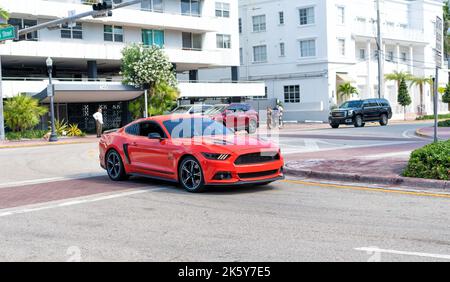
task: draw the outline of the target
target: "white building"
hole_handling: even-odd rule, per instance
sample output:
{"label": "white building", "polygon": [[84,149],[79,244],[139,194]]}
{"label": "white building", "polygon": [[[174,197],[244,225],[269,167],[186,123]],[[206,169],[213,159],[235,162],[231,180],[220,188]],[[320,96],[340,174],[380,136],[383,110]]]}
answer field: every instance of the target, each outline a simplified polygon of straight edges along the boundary
{"label": "white building", "polygon": [[[240,75],[241,80],[265,80],[268,99],[276,98],[285,103],[286,120],[327,120],[330,107],[341,103],[343,99],[337,92],[338,85],[346,81],[351,82],[358,90],[361,98],[377,97],[378,79],[376,33],[376,0],[304,0],[300,1],[284,0],[240,0],[239,5],[239,27],[241,36]],[[382,49],[384,69],[385,74],[395,71],[409,72],[418,77],[429,77],[435,75],[435,23],[437,15],[442,17],[442,0],[381,0],[381,16],[383,44]],[[397,87],[395,82],[386,82],[383,89],[384,97],[390,100],[396,118],[403,118],[403,110],[397,103]],[[409,113],[417,113],[420,103],[418,87],[411,87],[410,92],[414,103],[407,109]],[[425,112],[432,113],[432,97],[429,86],[424,89],[424,102]],[[446,71],[441,71],[439,83],[445,85],[449,76]],[[447,112],[447,105],[440,103],[440,111]],[[216,72],[212,76],[220,76]]]}
{"label": "white building", "polygon": [[[79,84],[97,83],[97,87],[90,88],[108,90],[108,84],[116,91],[120,80],[121,50],[129,43],[141,42],[146,45],[157,45],[164,49],[179,76],[198,81],[198,69],[225,67],[232,73],[231,67],[239,66],[238,0],[143,0],[141,4],[114,10],[112,17],[98,18],[87,17],[79,20],[74,27],[63,26],[62,29],[45,29],[23,36],[19,42],[8,41],[0,46],[3,74],[3,97],[10,97],[21,92],[36,93],[45,89],[47,83],[46,58],[51,56],[54,62],[53,73],[56,84],[74,80]],[[20,28],[31,26],[51,20],[68,16],[69,11],[83,12],[92,10],[91,1],[81,0],[2,0],[0,5],[12,14],[9,23]],[[181,97],[229,97],[241,92],[260,94],[264,92],[264,85],[260,83],[190,83],[180,81]],[[65,113],[70,112],[63,103]],[[114,0],[115,3],[127,1]],[[88,82],[94,80],[98,82]]]}

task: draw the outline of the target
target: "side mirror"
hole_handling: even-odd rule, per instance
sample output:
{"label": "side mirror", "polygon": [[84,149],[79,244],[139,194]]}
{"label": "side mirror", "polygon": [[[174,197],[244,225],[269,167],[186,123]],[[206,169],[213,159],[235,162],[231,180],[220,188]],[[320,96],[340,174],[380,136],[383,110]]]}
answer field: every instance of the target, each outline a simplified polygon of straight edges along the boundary
{"label": "side mirror", "polygon": [[154,133],[150,133],[148,136],[149,139],[154,139],[161,140],[163,139],[161,135],[159,133],[155,132]]}

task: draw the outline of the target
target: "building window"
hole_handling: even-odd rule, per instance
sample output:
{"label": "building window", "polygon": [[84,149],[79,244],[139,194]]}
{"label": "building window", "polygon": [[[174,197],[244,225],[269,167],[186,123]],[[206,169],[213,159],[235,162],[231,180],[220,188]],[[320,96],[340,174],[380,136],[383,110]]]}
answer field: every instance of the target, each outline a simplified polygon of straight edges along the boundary
{"label": "building window", "polygon": [[338,20],[338,24],[342,25],[345,24],[345,8],[343,7],[337,7],[337,14],[338,12],[337,18]]}
{"label": "building window", "polygon": [[366,58],[366,50],[364,49],[360,49],[359,52],[359,59],[361,60],[365,60]]}
{"label": "building window", "polygon": [[255,63],[259,63],[266,62],[267,60],[267,46],[265,45],[262,45],[258,46],[254,46],[253,49],[254,61]]}
{"label": "building window", "polygon": [[61,38],[74,39],[83,39],[83,35],[82,24],[80,23],[75,23],[77,24],[73,27],[70,27],[66,24],[62,25],[61,32]]}
{"label": "building window", "polygon": [[160,30],[151,30],[143,29],[142,32],[142,41],[144,46],[157,46],[163,49],[165,41],[165,36],[164,31]]}
{"label": "building window", "polygon": [[221,34],[217,34],[216,36],[217,48],[226,49],[230,49],[231,47],[231,35]]}
{"label": "building window", "polygon": [[300,103],[300,86],[298,85],[290,85],[288,86],[284,86],[284,102],[287,103]]}
{"label": "building window", "polygon": [[285,12],[281,11],[279,13],[279,23],[280,25],[284,25],[285,22],[284,17],[284,13]]}
{"label": "building window", "polygon": [[215,4],[215,13],[216,17],[220,17],[229,18],[230,16],[230,5],[229,3],[217,2]]}
{"label": "building window", "polygon": [[406,62],[407,58],[407,54],[404,52],[401,53],[401,58],[402,62]]}
{"label": "building window", "polygon": [[307,57],[315,57],[316,55],[316,44],[315,40],[311,39],[313,40],[301,40],[300,43],[300,55],[302,58]]}
{"label": "building window", "polygon": [[345,47],[345,39],[338,39],[338,45],[339,55],[341,56],[345,56],[346,52]]}
{"label": "building window", "polygon": [[202,50],[202,35],[200,34],[189,33],[183,32],[182,35],[182,46],[184,50]]}
{"label": "building window", "polygon": [[260,15],[258,16],[254,16],[252,17],[253,23],[253,32],[262,32],[266,31],[266,16],[264,15]]}
{"label": "building window", "polygon": [[201,15],[200,6],[200,1],[198,0],[181,0],[181,13],[182,15],[195,16],[199,16]]}
{"label": "building window", "polygon": [[387,52],[386,62],[387,61],[392,62],[394,59],[394,55],[393,51],[391,51]]}
{"label": "building window", "polygon": [[314,11],[314,7],[308,7],[310,8],[305,8],[299,9],[299,13],[300,25],[307,25],[314,24],[315,22]]}
{"label": "building window", "polygon": [[[8,20],[8,24],[16,27],[17,31],[18,30],[30,27],[37,25],[37,20],[32,20],[16,18],[11,18]],[[34,32],[28,33],[24,35],[20,35],[19,38],[21,40],[26,40],[37,41],[38,39],[38,33],[39,32],[35,31]]]}
{"label": "building window", "polygon": [[105,25],[104,26],[104,41],[115,42],[123,42],[123,29],[121,26]]}
{"label": "building window", "polygon": [[156,12],[160,12],[161,14],[164,10],[163,4],[163,0],[142,0],[141,5],[141,9],[147,11]]}
{"label": "building window", "polygon": [[242,20],[240,17],[238,21],[239,29],[239,33],[242,33]]}
{"label": "building window", "polygon": [[283,57],[285,56],[285,43],[283,42],[282,41],[279,45],[280,52],[280,56]]}

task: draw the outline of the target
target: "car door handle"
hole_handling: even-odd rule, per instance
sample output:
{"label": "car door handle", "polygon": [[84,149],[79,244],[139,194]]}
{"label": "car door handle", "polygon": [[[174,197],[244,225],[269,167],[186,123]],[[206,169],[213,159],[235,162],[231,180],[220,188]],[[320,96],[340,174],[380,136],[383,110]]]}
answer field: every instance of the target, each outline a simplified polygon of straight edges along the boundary
{"label": "car door handle", "polygon": [[136,146],[137,148],[138,144],[136,142],[132,142],[131,144],[132,146]]}

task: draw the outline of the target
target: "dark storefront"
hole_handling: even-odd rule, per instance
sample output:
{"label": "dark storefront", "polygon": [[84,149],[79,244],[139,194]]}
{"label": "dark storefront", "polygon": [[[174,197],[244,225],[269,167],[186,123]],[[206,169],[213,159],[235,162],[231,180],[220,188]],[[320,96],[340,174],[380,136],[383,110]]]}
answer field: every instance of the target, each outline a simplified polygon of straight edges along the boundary
{"label": "dark storefront", "polygon": [[[66,121],[70,124],[77,124],[80,129],[87,133],[95,133],[95,123],[93,115],[99,107],[102,109],[104,122],[104,130],[119,128],[129,123],[132,119],[128,109],[128,103],[142,95],[143,91],[141,90],[119,84],[82,83],[84,84],[55,84],[54,97],[56,119]],[[40,93],[35,95],[43,104],[49,104],[50,99],[47,95],[46,89]],[[47,124],[49,120],[44,120],[43,125]]]}

